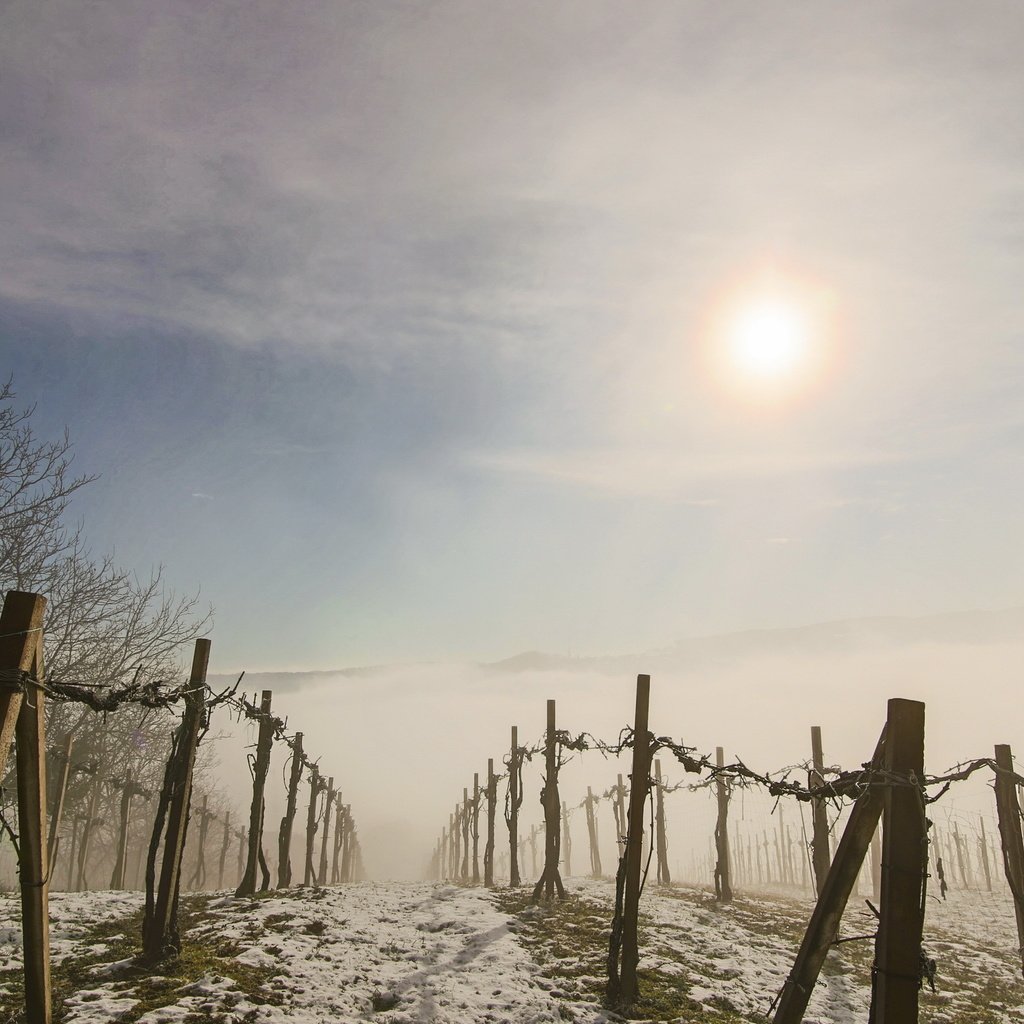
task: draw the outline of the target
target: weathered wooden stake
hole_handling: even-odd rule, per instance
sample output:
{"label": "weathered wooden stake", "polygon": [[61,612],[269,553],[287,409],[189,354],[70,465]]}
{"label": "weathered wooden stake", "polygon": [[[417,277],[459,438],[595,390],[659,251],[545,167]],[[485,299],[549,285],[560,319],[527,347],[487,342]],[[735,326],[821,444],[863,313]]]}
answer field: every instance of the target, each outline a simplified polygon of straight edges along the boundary
{"label": "weathered wooden stake", "polygon": [[995,745],[996,774],[995,788],[1000,838],[1006,877],[1014,902],[1019,943],[1024,971],[1024,838],[1021,831],[1021,817],[1017,789],[1015,782],[1012,753],[1010,745]]}
{"label": "weathered wooden stake", "polygon": [[[773,1020],[775,1024],[800,1024],[829,949],[837,934],[842,916],[882,812],[884,801],[881,786],[869,784],[857,798],[827,875],[825,885],[812,913],[793,967],[782,991]],[[881,768],[886,734],[884,730],[871,760],[871,770],[876,771]],[[765,841],[767,857],[768,840],[766,834]]]}
{"label": "weathered wooden stake", "polygon": [[461,881],[469,881],[469,869],[470,847],[469,839],[470,831],[470,807],[468,793],[468,788],[464,787],[463,794],[463,801],[461,807],[461,833],[463,856],[460,873]]}
{"label": "weathered wooden stake", "polygon": [[[642,847],[641,840],[644,830],[644,810],[650,786],[651,738],[648,727],[650,687],[650,675],[641,674],[637,677],[632,769],[630,776],[630,795],[628,825],[625,844],[624,869],[620,867],[620,874],[624,874],[624,893],[621,918],[621,935],[616,937],[614,924],[610,945],[608,997],[612,1004],[628,1008],[637,1000],[639,993],[637,970],[639,959],[637,928],[642,866]],[[616,950],[616,939],[621,943],[621,970],[617,978],[612,955]]]}
{"label": "weathered wooden stake", "polygon": [[334,799],[334,776],[328,778],[327,788],[323,813],[323,831],[319,863],[318,881],[321,886],[328,885],[327,870],[327,853],[331,811]]}
{"label": "weathered wooden stake", "polygon": [[521,882],[518,854],[518,817],[522,799],[520,788],[521,756],[518,744],[518,726],[511,726],[511,751],[509,765],[509,805],[506,817],[509,835],[509,864],[510,886],[517,887]]}
{"label": "weathered wooden stake", "polygon": [[131,807],[134,796],[141,794],[145,791],[135,784],[130,768],[126,774],[124,782],[120,787],[122,791],[120,806],[119,835],[115,863],[111,876],[110,889],[115,890],[124,889],[126,885],[126,879],[128,856],[129,834],[131,818]]}
{"label": "weathered wooden stake", "polygon": [[304,885],[309,886],[316,881],[313,858],[314,854],[315,838],[317,830],[317,808],[319,795],[322,785],[318,769],[314,767],[310,774],[310,794],[307,812],[306,838],[304,864]]}
{"label": "weathered wooden stake", "polygon": [[571,877],[571,855],[572,847],[568,811],[566,802],[562,801],[561,805],[562,819],[562,847],[564,851],[563,857],[566,877]]}
{"label": "weathered wooden stake", "polygon": [[346,883],[351,881],[353,868],[352,857],[354,834],[354,824],[351,814],[350,804],[344,806],[345,834],[342,855],[341,882]]}
{"label": "weathered wooden stake", "polygon": [[19,826],[18,862],[22,917],[26,1024],[49,1024],[51,1017],[50,953],[48,921],[49,874],[46,801],[45,693],[36,683],[43,678],[43,623],[46,601],[41,595],[8,590],[0,617],[0,672],[6,677],[0,685],[0,776],[5,767],[13,737],[17,737],[16,762]]}
{"label": "weathered wooden stake", "polygon": [[565,896],[561,875],[558,871],[558,861],[561,854],[561,828],[560,813],[561,803],[558,798],[558,738],[555,728],[555,700],[548,700],[548,726],[545,735],[544,762],[544,787],[541,793],[541,803],[544,808],[544,867],[534,889],[534,899],[554,899],[556,889],[560,898]]}
{"label": "weathered wooden stake", "polygon": [[291,850],[293,826],[297,807],[298,791],[303,765],[303,733],[297,732],[292,747],[292,756],[287,795],[286,812],[281,821],[279,833],[278,888],[287,888],[291,883],[292,870],[291,865]]}
{"label": "weathered wooden stake", "polygon": [[[716,896],[717,900],[724,903],[730,902],[733,896],[730,878],[730,854],[728,832],[728,816],[729,794],[727,783],[722,775],[716,776],[717,818],[715,830],[715,840],[717,857],[714,876]],[[716,747],[716,765],[721,769],[724,765],[724,751],[722,747]]]}
{"label": "weathered wooden stake", "polygon": [[248,896],[256,892],[256,871],[261,868],[263,829],[265,809],[265,787],[270,764],[275,725],[271,714],[272,690],[262,690],[256,756],[252,763],[253,783],[253,794],[250,811],[247,858],[242,877],[236,889],[236,896]]}
{"label": "weathered wooden stake", "polygon": [[665,820],[662,778],[660,764],[660,759],[655,759],[654,764],[655,773],[656,797],[656,835],[657,883],[661,885],[669,885],[671,881],[667,856],[667,842]]}
{"label": "weathered wooden stake", "polygon": [[89,887],[87,869],[93,831],[103,822],[98,816],[99,801],[106,779],[105,735],[99,747],[98,758],[91,787],[87,814],[79,842],[76,887],[76,891],[86,891]]}
{"label": "weathered wooden stake", "polygon": [[[187,833],[195,756],[205,709],[206,677],[211,643],[208,639],[196,639],[189,687],[185,695],[185,706],[165,775],[164,785],[147,859],[146,878],[146,906],[143,927],[143,958],[152,963],[180,950],[178,915],[182,856]],[[154,900],[155,863],[165,822],[164,849],[161,861],[159,883]]]}
{"label": "weathered wooden stake", "polygon": [[989,862],[984,820],[984,816],[979,816],[980,824],[979,851],[979,855],[982,862],[987,891],[992,892],[992,887],[991,874]]}
{"label": "weathered wooden stake", "polygon": [[480,799],[479,773],[474,773],[474,791],[472,809],[471,829],[472,841],[472,885],[480,885],[479,856],[479,821]]}
{"label": "weathered wooden stake", "polygon": [[[827,807],[824,799],[819,798],[812,801],[812,831],[811,850],[815,879],[815,891],[820,897],[830,864],[829,831],[828,826]],[[815,790],[825,786],[821,726],[811,726],[812,754],[812,769],[809,775],[809,788]]]}
{"label": "weathered wooden stake", "polygon": [[495,822],[496,816],[496,797],[497,781],[494,771],[494,763],[493,758],[488,758],[488,775],[486,791],[487,809],[487,830],[484,854],[484,885],[489,888],[494,885]]}
{"label": "weathered wooden stake", "polygon": [[625,851],[625,837],[628,830],[625,807],[625,798],[626,788],[624,784],[622,775],[618,773],[614,802],[616,812],[617,840],[618,852],[620,859]]}
{"label": "weathered wooden stake", "polygon": [[918,1003],[921,979],[921,942],[924,912],[922,895],[927,868],[927,827],[923,797],[925,705],[921,702],[892,698],[888,703],[884,765],[888,775],[905,779],[885,786],[883,821],[882,876],[879,923],[875,947],[874,982],[872,997],[872,1024],[911,1024],[918,1020]]}
{"label": "weathered wooden stake", "polygon": [[204,795],[199,815],[199,830],[197,840],[197,847],[196,862],[189,884],[193,891],[201,891],[206,885],[205,848],[210,820],[215,819],[217,815],[208,808],[208,795]]}
{"label": "weathered wooden stake", "polygon": [[[342,795],[339,791],[335,798],[335,830],[332,860],[331,883],[336,884],[340,882],[340,865],[339,861],[344,833]],[[440,850],[438,856],[440,857]]]}

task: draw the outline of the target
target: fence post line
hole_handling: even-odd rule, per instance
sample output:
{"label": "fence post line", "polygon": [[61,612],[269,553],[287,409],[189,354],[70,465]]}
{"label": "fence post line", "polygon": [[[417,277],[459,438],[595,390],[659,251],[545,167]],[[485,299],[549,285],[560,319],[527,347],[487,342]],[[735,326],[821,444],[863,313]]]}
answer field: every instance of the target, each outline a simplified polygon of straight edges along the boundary
{"label": "fence post line", "polygon": [[143,928],[143,947],[145,960],[152,962],[161,959],[169,947],[175,949],[180,947],[177,918],[182,856],[187,830],[192,788],[193,771],[205,705],[206,679],[211,644],[210,639],[196,639],[188,690],[185,694],[185,705],[181,724],[167,774],[169,788],[163,856],[161,860],[159,884],[153,906],[152,888],[156,849],[159,845],[159,835],[154,833],[147,862],[147,890],[146,913]]}
{"label": "fence post line", "polygon": [[281,821],[279,833],[278,888],[287,888],[291,883],[291,850],[293,826],[297,807],[298,791],[303,765],[303,732],[297,732],[292,745],[292,758],[287,795],[286,812]]}
{"label": "fence post line", "polygon": [[334,777],[330,776],[328,780],[323,815],[323,834],[321,840],[321,846],[318,875],[319,884],[323,886],[328,884],[327,871],[327,854],[330,825],[330,817],[331,809],[334,799]]}
{"label": "fence post line", "polygon": [[494,758],[488,758],[486,796],[488,809],[487,816],[487,830],[484,854],[484,885],[489,888],[494,886],[494,859],[495,837],[496,799],[496,777],[494,771]]}
{"label": "fence post line", "polygon": [[925,705],[921,702],[895,698],[889,700],[884,765],[887,773],[907,776],[907,782],[886,785],[884,795],[881,903],[879,923],[875,947],[875,981],[872,1000],[872,1021],[876,1024],[911,1024],[917,1020],[920,983],[920,955],[923,920],[922,896],[927,856],[927,828],[923,798]]}
{"label": "fence post line", "polygon": [[669,885],[671,881],[667,855],[667,841],[663,790],[660,759],[655,759],[654,764],[656,792],[656,835],[657,883],[663,885]]}
{"label": "fence post line", "polygon": [[1000,837],[1005,873],[1014,902],[1015,915],[1022,960],[1022,970],[1024,970],[1024,838],[1022,838],[1020,808],[1014,776],[1012,752],[1008,744],[995,745],[995,756],[996,768],[995,789]]}
{"label": "fence post line", "polygon": [[635,1002],[639,994],[637,975],[639,956],[637,929],[642,867],[641,856],[641,841],[644,830],[644,810],[649,788],[651,752],[651,739],[648,727],[649,717],[650,675],[642,674],[637,676],[632,768],[630,776],[630,796],[626,839],[624,897],[622,921],[622,964],[618,995],[620,1004],[628,1006]]}
{"label": "fence post line", "polygon": [[48,840],[48,863],[51,876],[56,864],[56,859],[60,844],[59,830],[62,820],[67,788],[70,775],[71,763],[71,757],[74,740],[73,734],[67,733],[64,738],[59,778],[55,793],[55,805],[50,818],[50,824]]}
{"label": "fence post line", "polygon": [[510,855],[510,886],[516,887],[521,884],[520,870],[518,856],[518,814],[522,797],[519,791],[519,777],[520,767],[518,741],[518,726],[511,726],[511,752],[509,772],[509,809],[508,822]]}
{"label": "fence post line", "polygon": [[18,861],[21,902],[25,996],[25,1019],[28,1024],[51,1024],[50,947],[48,913],[49,877],[46,795],[45,701],[43,690],[32,683],[43,678],[43,625],[46,601],[41,595],[8,590],[0,616],[0,672],[31,677],[0,682],[0,775],[5,768],[12,740],[16,737],[16,764],[19,829]]}
{"label": "fence post line", "polygon": [[252,895],[256,890],[256,876],[262,853],[262,846],[266,781],[269,769],[274,730],[274,722],[271,715],[272,690],[263,690],[261,696],[257,750],[253,765],[253,793],[250,811],[247,854],[245,868],[236,890],[235,896]]}

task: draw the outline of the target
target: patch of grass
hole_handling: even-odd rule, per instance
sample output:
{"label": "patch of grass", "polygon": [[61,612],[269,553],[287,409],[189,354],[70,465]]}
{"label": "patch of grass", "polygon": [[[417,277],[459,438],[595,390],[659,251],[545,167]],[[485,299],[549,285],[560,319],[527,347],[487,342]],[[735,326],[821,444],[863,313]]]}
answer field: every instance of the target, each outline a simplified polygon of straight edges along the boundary
{"label": "patch of grass", "polygon": [[[210,975],[229,978],[235,983],[239,994],[255,1002],[280,1004],[282,1000],[269,984],[280,972],[277,968],[255,967],[233,959],[239,951],[233,941],[210,934],[196,933],[196,929],[212,919],[206,908],[211,897],[191,894],[182,898],[179,918],[183,949],[179,955],[153,967],[144,967],[135,962],[126,965],[115,974],[96,975],[94,969],[115,962],[137,957],[141,952],[142,909],[124,917],[90,926],[77,941],[84,945],[104,945],[104,950],[66,958],[52,969],[53,1021],[58,1024],[67,1018],[66,1000],[83,990],[107,986],[112,995],[139,1000],[137,1004],[119,1017],[120,1021],[133,1022],[149,1011],[173,1004],[181,997],[182,988]],[[24,1004],[22,971],[0,972],[0,985],[7,985],[11,1010]],[[226,1010],[188,1016],[189,1021],[222,1021],[242,1019]]]}

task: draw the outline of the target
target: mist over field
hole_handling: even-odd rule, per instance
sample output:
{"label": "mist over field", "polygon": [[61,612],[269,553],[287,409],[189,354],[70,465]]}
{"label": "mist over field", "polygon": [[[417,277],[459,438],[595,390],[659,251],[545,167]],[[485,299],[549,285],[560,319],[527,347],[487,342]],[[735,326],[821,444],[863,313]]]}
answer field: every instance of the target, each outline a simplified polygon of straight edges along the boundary
{"label": "mist over field", "polygon": [[[871,757],[891,696],[919,700],[927,704],[926,769],[934,775],[973,757],[991,757],[994,742],[1024,743],[1013,709],[1024,664],[1023,609],[909,620],[889,619],[827,623],[799,629],[737,634],[688,641],[644,655],[588,659],[532,654],[489,665],[443,663],[367,668],[335,673],[256,673],[243,679],[243,689],[273,688],[276,708],[289,716],[289,730],[302,729],[308,750],[323,753],[325,767],[336,773],[346,801],[359,810],[360,836],[377,878],[421,878],[439,832],[476,770],[484,781],[488,756],[502,772],[512,725],[518,725],[521,744],[532,745],[544,737],[546,699],[556,699],[559,728],[613,742],[632,721],[636,671],[651,673],[651,730],[713,755],[716,746],[763,774],[808,761],[810,725],[822,726],[826,764],[852,769]],[[672,794],[666,799],[672,856],[685,864],[713,831],[714,807],[710,792]],[[629,772],[628,752],[617,760],[591,751],[575,758],[560,772],[560,796],[572,806],[583,800],[588,784],[599,794]],[[225,769],[242,758],[240,747],[255,742],[254,728],[233,729],[221,719],[213,732],[232,734],[210,744]],[[523,826],[540,824],[541,759],[524,772]],[[990,789],[972,784],[955,792],[951,804],[958,811],[992,813]],[[243,806],[250,793],[240,772],[224,771],[235,806]],[[273,785],[267,804],[267,820],[276,823],[283,810],[283,790]],[[603,861],[613,863],[613,832],[610,816],[602,836]],[[661,767],[673,783],[685,775],[663,752]],[[772,802],[752,791],[748,799],[763,819]],[[579,815],[576,819],[579,865],[585,864],[585,835]],[[270,778],[280,778],[283,753],[278,749]],[[210,682],[219,687],[234,679],[219,675]]]}

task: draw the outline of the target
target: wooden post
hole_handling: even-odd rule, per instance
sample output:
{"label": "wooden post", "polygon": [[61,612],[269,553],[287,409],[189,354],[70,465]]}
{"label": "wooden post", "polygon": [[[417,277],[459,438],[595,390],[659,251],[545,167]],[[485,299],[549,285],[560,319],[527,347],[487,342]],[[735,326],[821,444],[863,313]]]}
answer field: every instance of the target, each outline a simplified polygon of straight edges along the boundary
{"label": "wooden post", "polygon": [[461,808],[461,830],[463,857],[460,874],[461,881],[469,881],[469,868],[470,846],[469,840],[470,828],[470,809],[468,793],[468,788],[464,787],[463,794],[463,800]]}
{"label": "wooden post", "polygon": [[205,855],[205,848],[210,820],[216,817],[215,813],[208,809],[208,795],[204,795],[202,804],[199,814],[199,830],[197,842],[197,851],[196,862],[189,886],[196,892],[205,888],[206,878]]}
{"label": "wooden post", "polygon": [[315,882],[315,876],[313,858],[315,839],[317,828],[317,805],[321,785],[318,768],[314,767],[310,774],[310,794],[307,812],[306,839],[304,863],[304,885],[308,886]]}
{"label": "wooden post", "polygon": [[474,791],[472,808],[471,831],[473,844],[472,849],[472,884],[475,886],[480,884],[479,858],[479,820],[480,798],[479,773],[474,773],[474,781],[473,785]]}
{"label": "wooden post", "polygon": [[[815,891],[820,897],[830,864],[829,833],[826,802],[821,797],[812,802],[812,834],[811,846],[812,860],[815,878]],[[825,786],[821,730],[820,726],[811,726],[812,754],[812,770],[809,774],[809,788],[815,790]]]}
{"label": "wooden post", "polygon": [[122,792],[120,804],[119,831],[116,852],[116,858],[111,877],[110,886],[111,890],[119,890],[125,888],[125,882],[131,812],[131,803],[136,791],[131,770],[128,768],[125,780],[121,787]]}
{"label": "wooden post", "polygon": [[236,896],[251,896],[256,890],[256,876],[262,855],[262,844],[265,807],[265,789],[270,763],[275,724],[271,714],[272,690],[262,690],[261,697],[256,757],[252,763],[253,783],[253,793],[250,811],[247,858],[242,877],[236,889]]}
{"label": "wooden post", "polygon": [[335,833],[332,860],[331,883],[336,884],[340,882],[340,866],[339,859],[344,835],[343,814],[342,795],[339,791],[335,798]]}
{"label": "wooden post", "polygon": [[558,861],[561,854],[561,822],[560,818],[561,802],[558,798],[558,739],[555,729],[555,700],[548,700],[548,726],[545,734],[544,769],[544,789],[541,793],[541,801],[544,808],[544,869],[534,888],[534,899],[554,899],[556,888],[560,899],[565,896],[561,875],[558,871]]}
{"label": "wooden post", "polygon": [[562,847],[564,851],[563,857],[566,877],[571,877],[571,851],[572,847],[568,811],[566,802],[562,801],[561,805],[562,817]]}
{"label": "wooden post", "polygon": [[344,808],[345,834],[342,855],[341,882],[346,883],[351,881],[352,861],[352,848],[354,825],[351,814],[350,805],[346,804]]}
{"label": "wooden post", "polygon": [[665,820],[662,778],[659,758],[654,760],[656,792],[656,846],[657,868],[657,882],[661,885],[670,885],[671,881],[667,856],[667,842]]}
{"label": "wooden post", "polygon": [[82,816],[77,814],[72,816],[71,827],[71,847],[69,852],[67,876],[64,890],[68,892],[73,891],[73,886],[76,861],[77,844],[79,832],[79,825],[85,820]]}
{"label": "wooden post", "polygon": [[[881,785],[868,784],[856,801],[829,869],[824,888],[817,901],[794,964],[780,997],[773,1024],[801,1024],[812,992],[829,949],[838,932],[839,924],[882,811],[884,802]],[[886,734],[883,730],[870,765],[872,772],[881,767]]]}
{"label": "wooden post", "polygon": [[531,856],[531,873],[537,875],[538,862],[537,859],[537,834],[538,830],[536,825],[532,825],[529,837]]}
{"label": "wooden post", "polygon": [[51,876],[56,866],[56,860],[60,843],[59,829],[61,825],[71,766],[71,756],[74,738],[71,733],[67,733],[64,738],[63,748],[55,794],[54,807],[50,817],[50,826],[48,840],[48,863]]}
{"label": "wooden post", "polygon": [[8,590],[0,617],[0,673],[8,677],[0,686],[0,776],[6,766],[12,739],[17,739],[16,760],[19,832],[18,857],[21,898],[25,996],[25,1019],[28,1024],[49,1024],[51,1017],[50,950],[48,922],[49,875],[46,800],[45,699],[43,690],[34,683],[43,678],[43,623],[46,601],[41,595]]}
{"label": "wooden post", "polygon": [[291,883],[291,849],[293,825],[297,807],[298,791],[303,765],[303,733],[297,732],[292,747],[292,756],[288,787],[286,811],[281,821],[279,835],[278,888],[287,888]]}
{"label": "wooden post", "polygon": [[98,816],[99,799],[105,782],[105,735],[100,746],[89,797],[88,809],[79,842],[76,887],[77,891],[86,891],[89,887],[87,869],[93,831],[101,822]]}
{"label": "wooden post", "polygon": [[494,885],[494,860],[495,838],[496,796],[497,781],[494,771],[494,763],[493,758],[488,758],[488,776],[486,793],[487,805],[487,831],[484,854],[484,885],[489,888]]}
{"label": "wooden post", "polygon": [[236,833],[239,842],[238,843],[236,863],[236,872],[237,880],[240,881],[244,872],[245,852],[247,846],[246,839],[246,830],[243,828],[239,828]]}
{"label": "wooden post", "polygon": [[875,950],[875,982],[872,995],[872,1024],[911,1024],[918,1019],[921,943],[923,923],[923,892],[927,855],[927,829],[923,799],[925,704],[915,701],[892,698],[888,704],[888,713],[884,764],[887,774],[907,777],[903,784],[887,784],[884,795],[881,903]]}
{"label": "wooden post", "polygon": [[[608,998],[615,1005],[628,1008],[637,1000],[639,993],[637,970],[639,959],[637,928],[642,866],[641,859],[641,840],[644,830],[644,810],[649,788],[651,752],[651,738],[648,727],[650,687],[650,675],[642,674],[637,677],[628,827],[625,839],[624,866],[620,866],[624,892],[621,919],[621,933],[617,937],[614,923],[610,943]],[[617,941],[621,943],[621,972],[616,976],[615,958]]]}
{"label": "wooden post", "polygon": [[995,788],[1000,837],[1005,873],[1014,902],[1015,913],[1022,964],[1024,971],[1024,841],[1022,837],[1020,808],[1014,774],[1012,753],[1010,745],[995,745],[996,774]]}
{"label": "wooden post", "polygon": [[[723,903],[731,901],[733,896],[730,879],[728,824],[728,815],[729,795],[727,783],[722,775],[716,776],[717,818],[715,830],[716,862],[714,875],[716,899]],[[724,751],[722,747],[716,747],[716,765],[720,768],[724,767]]]}
{"label": "wooden post", "polygon": [[518,745],[518,726],[511,726],[511,752],[509,766],[509,806],[507,820],[509,834],[510,862],[509,860],[510,886],[517,887],[521,882],[518,854],[518,816],[522,798],[519,785],[521,766],[521,757]]}
{"label": "wooden post", "polygon": [[878,827],[872,833],[870,846],[872,889],[873,897],[876,903],[880,900],[881,886],[881,845]]}
{"label": "wooden post", "polygon": [[587,790],[586,810],[591,866],[591,874],[593,878],[600,878],[602,874],[597,829],[597,825],[594,805],[595,799],[590,786]]}
{"label": "wooden post", "polygon": [[146,881],[147,885],[146,909],[143,927],[143,957],[151,963],[180,950],[180,938],[177,919],[182,857],[187,832],[195,757],[205,710],[206,678],[211,643],[208,639],[196,639],[189,687],[185,695],[185,707],[165,777],[164,790],[161,795],[161,805],[166,800],[166,829],[159,883],[154,902],[155,861],[164,821],[159,809],[147,861]]}
{"label": "wooden post", "polygon": [[321,886],[328,884],[327,871],[327,852],[331,810],[334,799],[334,776],[328,778],[323,815],[323,833],[321,841],[321,846],[318,875],[318,881]]}
{"label": "wooden post", "polygon": [[983,816],[979,816],[980,826],[979,851],[979,855],[982,862],[987,891],[992,892],[991,874],[988,855],[984,818]]}
{"label": "wooden post", "polygon": [[229,847],[231,835],[231,830],[230,826],[231,818],[231,811],[226,809],[224,821],[223,840],[219,858],[218,871],[218,890],[223,889],[226,859]]}

